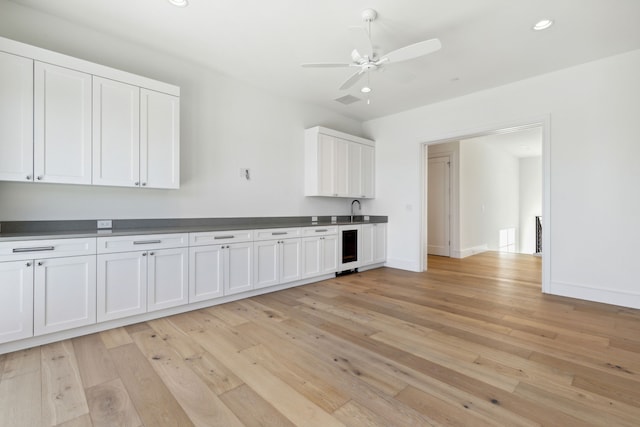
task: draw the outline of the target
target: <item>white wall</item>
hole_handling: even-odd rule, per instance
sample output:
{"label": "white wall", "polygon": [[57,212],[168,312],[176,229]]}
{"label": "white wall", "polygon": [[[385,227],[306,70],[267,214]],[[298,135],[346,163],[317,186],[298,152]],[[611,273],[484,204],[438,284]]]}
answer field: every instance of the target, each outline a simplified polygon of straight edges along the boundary
{"label": "white wall", "polygon": [[537,157],[519,158],[520,174],[520,186],[519,190],[520,196],[520,225],[519,252],[531,254],[535,253],[536,240],[535,237],[535,216],[542,216],[542,157]]}
{"label": "white wall", "polygon": [[549,261],[550,278],[547,290],[554,293],[640,308],[640,274],[637,268],[637,245],[640,238],[639,211],[640,169],[637,165],[640,154],[640,119],[640,50],[627,53],[401,113],[365,123],[365,130],[377,143],[377,197],[372,209],[389,214],[388,264],[416,270],[420,269],[421,189],[421,144],[428,141],[444,140],[485,130],[502,128],[550,116],[550,183],[551,237],[545,248]]}
{"label": "white wall", "polygon": [[[276,216],[344,214],[349,212],[349,200],[303,197],[304,128],[320,125],[358,135],[362,133],[361,123],[329,111],[278,97],[201,66],[167,55],[4,1],[0,1],[0,35],[5,37],[181,86],[181,188],[177,190],[159,190],[0,182],[0,220],[39,220],[103,218]],[[252,179],[247,182],[240,178],[238,169],[243,167],[251,168]],[[367,208],[367,202],[363,200],[363,213],[376,214]]]}
{"label": "white wall", "polygon": [[507,228],[518,228],[519,220],[519,163],[517,158],[503,150],[473,138],[460,141],[460,219],[461,253],[463,257],[485,249],[497,251],[499,247],[499,230]]}

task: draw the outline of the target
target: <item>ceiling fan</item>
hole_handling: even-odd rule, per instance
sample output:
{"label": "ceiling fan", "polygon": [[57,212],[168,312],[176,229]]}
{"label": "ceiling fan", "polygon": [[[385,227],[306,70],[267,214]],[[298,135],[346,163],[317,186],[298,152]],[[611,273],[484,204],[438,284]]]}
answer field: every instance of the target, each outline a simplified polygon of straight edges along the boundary
{"label": "ceiling fan", "polygon": [[[379,56],[374,52],[371,40],[371,22],[377,18],[377,12],[372,9],[367,9],[362,12],[362,20],[367,23],[368,29],[361,27],[349,27],[355,46],[351,54],[352,63],[308,63],[302,64],[302,67],[309,68],[332,68],[353,67],[359,69],[347,79],[338,89],[345,90],[350,88],[356,84],[363,76],[369,77],[369,73],[380,69],[386,65],[408,60],[427,55],[437,51],[441,48],[441,44],[440,40],[436,38],[423,41],[408,45]],[[372,91],[368,84],[362,88],[362,92],[367,93]]]}

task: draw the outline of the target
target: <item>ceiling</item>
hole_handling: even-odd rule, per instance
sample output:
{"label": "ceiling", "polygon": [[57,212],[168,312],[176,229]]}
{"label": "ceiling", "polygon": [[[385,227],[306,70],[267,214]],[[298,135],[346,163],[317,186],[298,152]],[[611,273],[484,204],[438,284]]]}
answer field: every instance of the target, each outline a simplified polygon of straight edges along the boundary
{"label": "ceiling", "polygon": [[[12,1],[187,60],[196,62],[278,95],[322,106],[359,120],[368,120],[620,53],[640,48],[640,0],[634,0],[261,0],[189,0],[189,7],[178,8],[163,0],[120,0],[98,1],[76,0],[12,0]],[[346,106],[333,100],[348,94],[362,98],[360,83],[348,91],[337,90],[354,69],[302,69],[299,64],[309,62],[349,62],[353,46],[348,27],[362,25],[361,10],[372,8],[378,12],[378,19],[372,23],[372,38],[375,49],[380,55],[408,44],[436,37],[442,41],[442,50],[428,56],[388,66],[385,70],[371,73],[370,105],[362,101]],[[530,29],[541,18],[552,18],[556,24],[541,33]]]}

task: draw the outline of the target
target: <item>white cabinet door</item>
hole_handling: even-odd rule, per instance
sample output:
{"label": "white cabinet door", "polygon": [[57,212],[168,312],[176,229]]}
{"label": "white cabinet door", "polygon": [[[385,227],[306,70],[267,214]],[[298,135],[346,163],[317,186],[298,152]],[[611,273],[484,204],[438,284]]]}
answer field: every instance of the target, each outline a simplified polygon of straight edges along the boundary
{"label": "white cabinet door", "polygon": [[317,194],[327,196],[337,196],[337,192],[335,188],[336,148],[335,138],[325,135],[319,135],[317,143],[317,157],[318,189]]}
{"label": "white cabinet door", "polygon": [[301,279],[301,239],[297,238],[298,239],[286,239],[281,241],[279,253],[280,259],[279,283],[285,283]]}
{"label": "white cabinet door", "polygon": [[375,245],[373,257],[373,262],[376,263],[386,262],[386,224],[374,224],[374,231]]}
{"label": "white cabinet door", "polygon": [[107,79],[93,76],[93,165],[92,172],[94,185],[138,186],[140,181],[140,91],[139,87]]}
{"label": "white cabinet door", "polygon": [[245,243],[238,243],[227,245],[226,254],[227,261],[226,266],[225,288],[224,291],[225,295],[247,291],[253,289],[253,266],[252,262],[253,252],[253,242],[247,242]]}
{"label": "white cabinet door", "polygon": [[363,198],[375,198],[375,151],[373,147],[364,145],[361,145],[361,193]]}
{"label": "white cabinet door", "polygon": [[121,318],[133,315],[145,313],[147,309],[147,252],[140,251],[138,252],[130,252],[98,255],[97,260],[97,322]]}
{"label": "white cabinet door", "polygon": [[92,105],[91,75],[68,69],[36,61],[34,79],[34,173],[36,181],[47,182],[81,184],[91,184],[91,115]]}
{"label": "white cabinet door", "polygon": [[225,270],[226,270],[225,261],[224,245],[210,245],[206,246],[191,247],[189,251],[189,302],[194,302],[206,300],[222,296],[224,292]]}
{"label": "white cabinet door", "polygon": [[26,338],[33,336],[33,261],[13,261],[0,263],[0,343]]}
{"label": "white cabinet door", "polygon": [[374,224],[363,224],[361,227],[361,246],[359,252],[359,260],[361,266],[372,264],[374,260],[375,236]]}
{"label": "white cabinet door", "polygon": [[91,254],[86,256],[43,259],[35,261],[34,298],[34,332],[35,336],[92,324],[96,322],[96,256]]}
{"label": "white cabinet door", "polygon": [[280,245],[279,240],[264,241],[254,242],[254,288],[261,288],[279,284],[280,258]]}
{"label": "white cabinet door", "polygon": [[322,265],[321,274],[328,274],[336,272],[338,267],[338,234],[330,235],[322,237]]}
{"label": "white cabinet door", "polygon": [[170,249],[153,250],[148,252],[148,311],[154,311],[166,308],[182,305],[188,302],[188,248],[174,248]]}
{"label": "white cabinet door", "polygon": [[141,131],[140,131],[141,151],[140,178],[142,187],[178,189],[180,184],[180,141],[179,98],[174,96],[141,88],[140,93],[141,98],[140,119]]}
{"label": "white cabinet door", "polygon": [[21,181],[33,181],[33,60],[1,52],[0,54],[0,180]]}
{"label": "white cabinet door", "polygon": [[322,274],[322,256],[323,258],[321,239],[320,237],[310,237],[301,239],[302,255],[302,277],[304,278],[317,276]]}
{"label": "white cabinet door", "polygon": [[335,192],[338,196],[345,197],[350,196],[349,187],[350,189],[349,178],[349,142],[339,138],[335,138],[336,149],[335,170]]}
{"label": "white cabinet door", "polygon": [[386,224],[380,223],[374,223],[372,224],[363,224],[361,229],[362,234],[361,243],[361,264],[362,266],[385,262],[386,260]]}

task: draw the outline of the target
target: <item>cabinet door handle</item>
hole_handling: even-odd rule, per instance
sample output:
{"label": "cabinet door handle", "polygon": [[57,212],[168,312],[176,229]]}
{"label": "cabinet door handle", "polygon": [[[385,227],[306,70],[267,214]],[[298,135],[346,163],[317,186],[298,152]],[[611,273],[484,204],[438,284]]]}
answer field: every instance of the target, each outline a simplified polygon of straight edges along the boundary
{"label": "cabinet door handle", "polygon": [[14,253],[33,252],[52,251],[56,248],[53,246],[48,246],[44,247],[39,247],[19,248],[13,248],[12,252]]}
{"label": "cabinet door handle", "polygon": [[141,256],[147,256],[147,253],[145,252],[141,254],[143,255]]}
{"label": "cabinet door handle", "polygon": [[329,230],[325,229],[316,229],[315,232],[326,232]]}
{"label": "cabinet door handle", "polygon": [[148,240],[146,241],[134,241],[133,244],[135,245],[154,244],[159,244],[163,242],[160,240]]}
{"label": "cabinet door handle", "polygon": [[138,182],[134,182],[135,187],[136,186],[139,186],[141,184]]}
{"label": "cabinet door handle", "polygon": [[150,252],[150,253],[148,254],[152,256],[156,254],[154,252]]}
{"label": "cabinet door handle", "polygon": [[148,184],[146,182],[141,182],[143,183],[140,185],[145,186]]}
{"label": "cabinet door handle", "polygon": [[286,235],[289,233],[287,232],[272,232],[272,235]]}
{"label": "cabinet door handle", "polygon": [[214,236],[214,240],[223,239],[231,239],[235,237],[234,235],[226,235],[224,236]]}
{"label": "cabinet door handle", "polygon": [[31,175],[27,175],[26,178],[28,180],[32,180],[32,176]]}
{"label": "cabinet door handle", "polygon": [[27,267],[31,267],[32,263],[31,262],[27,262],[26,265]]}
{"label": "cabinet door handle", "polygon": [[37,180],[43,180],[43,176],[42,175],[38,175],[40,176],[37,176]]}
{"label": "cabinet door handle", "polygon": [[40,260],[37,264],[38,266],[42,266],[43,264],[42,260],[41,262]]}

